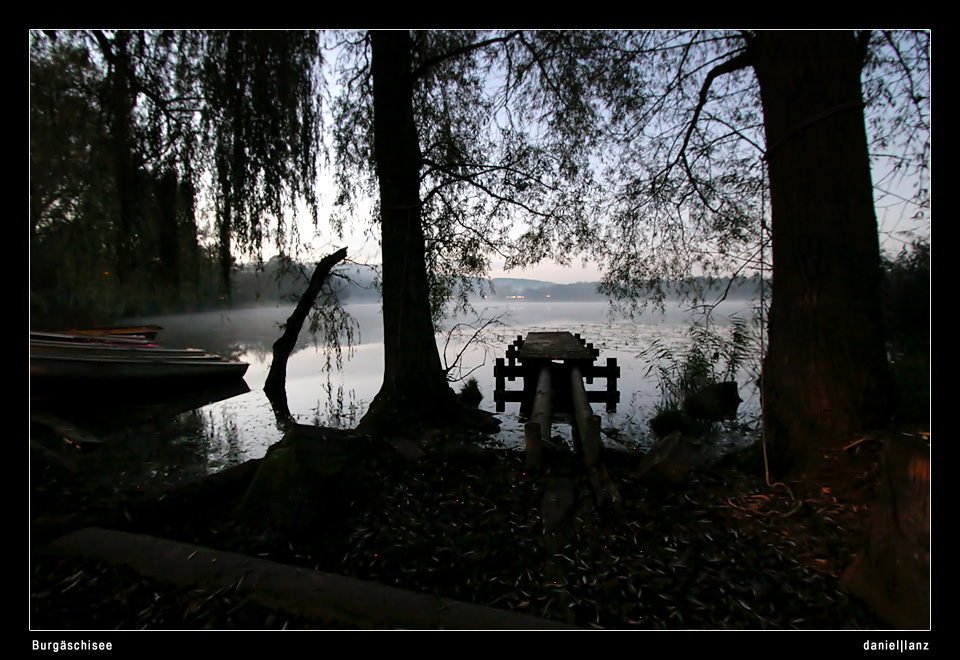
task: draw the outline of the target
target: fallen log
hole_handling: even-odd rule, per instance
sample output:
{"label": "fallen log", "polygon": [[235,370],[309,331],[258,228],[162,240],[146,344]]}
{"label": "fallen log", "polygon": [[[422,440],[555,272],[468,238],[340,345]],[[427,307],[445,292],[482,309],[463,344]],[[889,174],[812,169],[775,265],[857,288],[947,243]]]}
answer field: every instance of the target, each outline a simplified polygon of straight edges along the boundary
{"label": "fallen log", "polygon": [[85,528],[54,540],[44,550],[56,555],[92,559],[123,567],[144,577],[182,589],[202,589],[214,591],[231,587],[239,600],[246,600],[290,615],[308,618],[322,625],[337,625],[365,629],[472,629],[495,630],[522,629],[571,629],[575,627],[556,621],[405,590],[372,582],[306,569],[248,556],[142,535],[97,528]]}

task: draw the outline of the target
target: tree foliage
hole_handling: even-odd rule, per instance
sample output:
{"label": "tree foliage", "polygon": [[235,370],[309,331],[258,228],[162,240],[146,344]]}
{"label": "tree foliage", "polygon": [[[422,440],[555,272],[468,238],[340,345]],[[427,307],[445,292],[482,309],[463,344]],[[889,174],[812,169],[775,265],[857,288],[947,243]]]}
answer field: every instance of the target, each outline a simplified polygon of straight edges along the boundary
{"label": "tree foliage", "polygon": [[[529,115],[571,143],[591,145],[604,192],[589,241],[581,242],[605,267],[603,292],[628,302],[663,301],[665,282],[684,280],[691,272],[707,275],[771,271],[768,185],[765,159],[767,150],[759,88],[747,54],[754,33],[742,31],[625,31],[536,31],[514,42],[503,63],[512,73],[509,88]],[[860,34],[864,49],[863,80],[865,111],[878,205],[904,194],[903,185],[914,186],[907,194],[922,211],[928,204],[926,183],[929,155],[929,32],[886,31]],[[688,293],[695,301],[704,292],[692,289]]]}
{"label": "tree foliage", "polygon": [[[102,273],[111,273],[118,298],[178,282],[188,263],[215,264],[226,283],[236,254],[258,256],[267,239],[281,246],[295,232],[288,213],[302,200],[317,221],[316,174],[323,148],[321,92],[332,114],[330,153],[337,190],[333,227],[341,233],[364,211],[384,250],[385,321],[397,335],[416,327],[406,344],[387,347],[388,356],[429,353],[433,371],[434,326],[452,297],[466,305],[466,295],[497,258],[509,267],[584,257],[605,266],[603,292],[629,303],[662,302],[668,281],[697,282],[688,275],[751,274],[777,268],[777,292],[787,315],[810,303],[809,331],[840,345],[848,340],[823,323],[826,307],[848,308],[834,293],[839,283],[855,282],[857,324],[873,323],[879,265],[872,236],[876,227],[861,190],[870,166],[857,173],[855,218],[828,232],[830,211],[817,186],[830,184],[837,199],[850,197],[817,172],[855,151],[847,171],[860,170],[860,152],[874,161],[876,201],[906,195],[926,216],[929,149],[929,33],[921,32],[802,33],[731,31],[421,31],[398,33],[334,32],[322,37],[314,32],[92,31],[31,34],[31,235],[35,261],[45,273],[66,264],[73,288],[103,291]],[[213,234],[198,242],[198,207],[205,202],[214,210]],[[801,351],[811,365],[824,360],[812,343]],[[328,61],[331,85],[324,87],[316,65]],[[817,369],[810,368],[811,382],[790,387],[816,389]],[[415,321],[424,296],[429,319]],[[809,210],[808,222],[784,208]],[[52,285],[37,300],[59,298]],[[85,236],[81,248],[70,251],[77,235]],[[828,91],[839,99],[821,108]]]}
{"label": "tree foliage", "polygon": [[[697,274],[776,272],[764,380],[765,428],[781,473],[810,452],[811,437],[829,443],[848,432],[882,423],[889,406],[879,305],[879,257],[875,204],[890,194],[887,176],[912,177],[915,189],[906,195],[922,212],[927,203],[924,181],[929,153],[929,34],[920,32],[597,31],[574,34],[543,31],[521,40],[510,61],[527,79],[517,79],[514,93],[546,123],[571,136],[587,124],[605,186],[603,220],[587,245],[606,268],[603,291],[632,305],[663,301],[666,282]],[[871,158],[880,185],[871,193]],[[702,291],[688,293],[698,303]]]}
{"label": "tree foliage", "polygon": [[[284,245],[288,234],[297,236],[296,215],[286,213],[296,208],[299,198],[304,201],[315,226],[318,218],[317,183],[317,162],[321,147],[319,82],[316,71],[320,50],[316,32],[248,32],[230,31],[205,34],[202,68],[199,77],[201,95],[205,100],[200,123],[205,152],[210,154],[210,164],[217,187],[216,214],[223,277],[227,285],[234,244],[241,254],[259,256],[265,237],[272,233],[275,245]],[[293,218],[293,226],[287,226],[287,217]]]}
{"label": "tree foliage", "polygon": [[[31,32],[31,247],[34,312],[59,309],[64,297],[71,297],[70,307],[86,308],[104,317],[187,304],[214,278],[202,275],[216,252],[222,281],[226,284],[234,254],[258,256],[267,238],[282,248],[294,232],[290,224],[295,205],[302,199],[316,221],[317,208],[315,187],[320,140],[320,109],[315,66],[319,59],[318,37],[314,32],[90,31]],[[203,212],[208,203],[215,208],[217,235],[209,235]],[[42,274],[57,273],[56,282]]]}
{"label": "tree foliage", "polygon": [[[730,271],[740,245],[755,240],[762,175],[756,149],[761,123],[757,112],[744,111],[749,105],[731,81],[712,93],[710,108],[698,110],[700,87],[707,69],[716,62],[729,40],[720,36],[692,33],[602,31],[594,32],[538,32],[526,35],[507,60],[517,70],[512,89],[529,116],[539,112],[538,121],[570,143],[590,149],[601,183],[592,224],[582,235],[589,254],[606,265],[603,292],[625,300],[640,301],[649,293],[662,302],[665,282],[684,279],[692,272],[711,274]],[[728,55],[737,58],[736,46]]]}
{"label": "tree foliage", "polygon": [[379,226],[383,263],[383,287],[386,365],[384,385],[364,423],[379,417],[395,419],[397,414],[447,417],[455,402],[439,364],[434,333],[451,297],[466,307],[469,293],[489,268],[492,254],[511,264],[534,263],[557,247],[574,245],[590,226],[589,195],[580,194],[593,185],[586,151],[577,149],[515,110],[502,71],[503,51],[523,35],[515,32],[419,31],[335,35],[341,57],[335,61],[338,91],[333,101],[334,159],[339,187],[338,204],[350,214],[365,194],[376,196],[371,219]]}
{"label": "tree foliage", "polygon": [[897,417],[902,421],[928,422],[930,418],[931,363],[931,308],[930,239],[915,239],[910,246],[905,246],[896,257],[884,258],[882,294],[883,298],[884,326],[897,397]]}
{"label": "tree foliage", "polygon": [[[522,34],[468,31],[421,31],[412,34],[411,51],[414,83],[413,100],[420,152],[420,189],[422,220],[435,321],[452,295],[463,302],[481,277],[487,274],[493,257],[512,266],[534,263],[549,255],[563,259],[581,248],[577,241],[587,235],[591,222],[586,191],[593,185],[586,151],[573,148],[559,134],[541,130],[539,124],[517,112],[508,93],[510,82],[503,68],[503,54]],[[355,213],[363,196],[374,196],[376,162],[373,155],[372,85],[368,34],[332,34],[330,48],[337,47],[340,57],[334,63],[339,92],[333,100],[333,160],[335,168],[341,220]],[[374,219],[380,209],[373,207]]]}

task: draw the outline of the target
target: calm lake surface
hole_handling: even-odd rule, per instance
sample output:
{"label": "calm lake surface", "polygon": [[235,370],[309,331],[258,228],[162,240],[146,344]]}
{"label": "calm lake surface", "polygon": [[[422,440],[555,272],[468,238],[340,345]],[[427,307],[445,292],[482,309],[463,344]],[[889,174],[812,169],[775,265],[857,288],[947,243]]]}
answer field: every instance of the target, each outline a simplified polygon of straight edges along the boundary
{"label": "calm lake surface", "polygon": [[[149,404],[118,410],[56,411],[60,415],[97,434],[118,457],[115,467],[133,480],[170,479],[211,472],[261,456],[283,436],[273,410],[262,390],[272,359],[272,345],[294,307],[280,306],[127,320],[164,326],[157,341],[170,348],[195,347],[239,358],[250,365],[244,378],[248,391],[204,405],[185,403],[188,409]],[[602,403],[594,404],[594,411],[601,416],[605,443],[616,449],[645,449],[650,443],[648,423],[661,396],[651,356],[642,354],[657,342],[679,356],[690,346],[689,329],[690,314],[676,303],[668,303],[665,313],[649,311],[630,319],[612,315],[606,302],[479,302],[473,305],[482,319],[499,318],[500,324],[486,328],[475,342],[466,347],[452,375],[471,375],[477,379],[484,397],[480,408],[495,412],[493,363],[517,337],[532,331],[563,330],[577,333],[600,350],[600,362],[615,356],[622,373],[617,385],[622,397],[615,413],[607,414]],[[303,329],[297,349],[289,358],[286,388],[290,410],[300,423],[348,428],[356,424],[381,386],[383,363],[382,322],[379,304],[353,304],[345,307],[357,324],[353,347],[343,348],[341,369],[332,352]],[[441,357],[450,365],[475,331],[465,323],[479,328],[476,314],[447,320],[443,326],[455,333],[437,332]],[[742,400],[739,422],[755,422],[759,416],[755,361],[742,367],[737,376]],[[502,431],[489,439],[492,446],[522,448],[522,426],[518,419],[519,404],[507,403],[505,412],[498,414]],[[728,328],[730,317],[751,318],[750,301],[725,301],[717,309],[711,319],[718,329]],[[553,433],[569,439],[569,425],[555,423]],[[605,379],[597,379],[588,389],[604,389]],[[508,389],[520,389],[519,381],[507,384]],[[43,402],[33,402],[33,408],[44,408]]]}

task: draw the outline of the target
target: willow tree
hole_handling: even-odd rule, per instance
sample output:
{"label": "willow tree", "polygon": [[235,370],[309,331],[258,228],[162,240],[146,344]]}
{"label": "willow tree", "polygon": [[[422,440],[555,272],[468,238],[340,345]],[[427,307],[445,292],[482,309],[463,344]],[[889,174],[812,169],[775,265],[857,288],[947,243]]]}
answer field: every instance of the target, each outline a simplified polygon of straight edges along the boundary
{"label": "willow tree", "polygon": [[[396,429],[415,424],[448,424],[478,417],[476,409],[463,406],[450,387],[441,366],[433,322],[443,313],[446,300],[476,282],[470,278],[487,274],[491,253],[521,259],[509,232],[516,222],[567,227],[566,241],[586,224],[580,187],[587,185],[586,169],[572,168],[576,153],[556,140],[534,140],[519,120],[507,121],[504,107],[491,91],[489,62],[498,49],[519,35],[515,33],[483,35],[472,32],[438,32],[376,31],[339,42],[344,62],[341,78],[341,94],[336,103],[335,144],[342,204],[347,208],[365,181],[378,201],[375,212],[381,243],[385,367],[382,387],[359,426],[365,430]],[[548,236],[536,248],[549,244]]]}
{"label": "willow tree", "polygon": [[[72,235],[74,254],[88,252],[93,272],[110,273],[121,296],[141,299],[157,279],[157,270],[172,287],[183,281],[167,271],[179,240],[198,252],[198,228],[194,210],[203,198],[214,201],[221,278],[228,291],[230,268],[236,255],[258,256],[267,240],[284,249],[298,202],[304,202],[316,221],[316,174],[320,149],[319,36],[314,32],[269,32],[87,30],[31,32],[31,67],[32,127],[39,130],[31,154],[31,228],[37,255],[53,245],[54,236]],[[181,272],[196,275],[196,258],[182,263]],[[64,167],[78,155],[91,167]],[[104,282],[90,282],[92,288],[102,291]],[[46,99],[69,101],[52,106]]]}
{"label": "willow tree", "polygon": [[267,237],[278,246],[283,246],[288,236],[297,234],[295,209],[299,200],[305,204],[316,227],[318,210],[317,192],[318,158],[321,151],[321,92],[319,35],[313,31],[213,31],[203,34],[202,67],[199,73],[199,88],[204,101],[200,123],[206,152],[212,156],[211,167],[215,182],[216,224],[222,290],[229,296],[231,270],[236,253],[258,256]]}
{"label": "willow tree", "polygon": [[[167,122],[164,129],[145,133],[139,130],[146,111],[140,97],[138,61],[162,58],[166,46],[136,33],[117,33],[114,39],[100,31],[85,33],[31,34],[31,150],[30,154],[32,291],[48,312],[81,310],[89,313],[87,321],[96,320],[97,313],[124,314],[123,300],[149,301],[184,293],[180,286],[191,281],[170,270],[179,263],[192,263],[198,252],[194,210],[194,189],[186,170],[173,167],[169,142],[179,122]],[[45,314],[41,303],[33,310]],[[194,275],[196,266],[183,268]]]}
{"label": "willow tree", "polygon": [[[879,304],[880,256],[870,158],[893,154],[895,170],[923,176],[929,146],[929,62],[924,33],[816,32],[621,32],[538,32],[516,45],[513,61],[525,60],[532,77],[523,93],[529,104],[549,104],[559,121],[570,111],[605,127],[605,166],[610,194],[604,243],[614,248],[601,256],[607,267],[603,288],[612,295],[633,300],[650,295],[663,297],[663,281],[683,278],[698,270],[706,274],[771,268],[760,261],[766,240],[772,240],[773,290],[769,321],[769,348],[763,367],[764,426],[773,472],[780,474],[839,445],[849,434],[888,423],[890,407],[889,384]],[[769,225],[764,219],[767,190],[771,214]]]}
{"label": "willow tree", "polygon": [[[113,193],[107,177],[90,175],[108,169],[102,137],[94,128],[97,121],[96,83],[97,72],[84,50],[77,48],[60,48],[53,52],[44,51],[36,39],[31,42],[30,85],[30,235],[31,321],[41,323],[54,312],[54,303],[60,309],[86,305],[88,297],[76,289],[103,274],[104,255],[95,247],[77,241],[78,235],[88,233],[106,235],[110,229],[109,219],[98,202]],[[64,275],[66,282],[57,282]]]}
{"label": "willow tree", "polygon": [[888,425],[892,400],[880,305],[880,254],[860,75],[866,60],[865,36],[842,32],[769,32],[750,36],[746,57],[756,74],[763,108],[771,207],[775,283],[770,314],[770,343],[764,366],[764,428],[776,472],[781,473],[797,463],[807,462],[826,450],[841,448],[851,434]]}
{"label": "willow tree", "polygon": [[[585,181],[574,150],[547,136],[537,138],[526,130],[526,118],[511,117],[488,83],[493,50],[515,38],[516,33],[482,35],[472,32],[429,31],[361,34],[343,41],[338,52],[346,63],[335,100],[334,154],[340,186],[340,207],[348,210],[358,194],[371,193],[377,200],[376,217],[382,245],[385,342],[384,385],[364,422],[370,428],[379,420],[448,421],[462,413],[441,369],[433,328],[449,296],[476,284],[470,277],[485,274],[491,253],[517,258],[509,233],[515,221],[548,219],[556,236],[569,241],[586,227],[578,188],[560,182]],[[155,32],[96,31],[60,34],[50,48],[71,47],[100,57],[88,57],[105,100],[96,108],[107,120],[95,128],[113,148],[111,199],[121,211],[110,216],[122,247],[139,239],[137,182],[148,173],[168,182],[165,172],[173,170],[213,199],[216,214],[215,235],[221,279],[226,289],[233,260],[238,254],[257,255],[268,237],[280,244],[291,229],[284,219],[299,199],[305,201],[316,220],[316,162],[322,146],[319,130],[320,96],[318,34],[314,32]],[[543,254],[545,242],[527,243],[526,260]]]}

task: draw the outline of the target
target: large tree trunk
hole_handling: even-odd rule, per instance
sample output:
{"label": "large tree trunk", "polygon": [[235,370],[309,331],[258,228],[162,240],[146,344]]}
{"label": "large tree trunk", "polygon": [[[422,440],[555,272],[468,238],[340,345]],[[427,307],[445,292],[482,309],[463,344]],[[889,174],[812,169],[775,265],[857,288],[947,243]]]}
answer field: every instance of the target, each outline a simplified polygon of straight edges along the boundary
{"label": "large tree trunk", "polygon": [[869,604],[880,617],[897,629],[930,629],[930,446],[921,438],[906,438],[898,434],[887,439],[882,465],[877,504],[873,507],[866,548],[845,571],[842,580],[846,588]]}
{"label": "large tree trunk", "polygon": [[374,121],[374,154],[379,182],[382,248],[382,285],[385,359],[383,386],[359,426],[366,432],[373,432],[387,425],[393,430],[418,421],[439,420],[452,407],[457,409],[459,400],[449,385],[442,370],[431,315],[419,192],[421,156],[413,112],[413,84],[410,34],[404,30],[371,33]]}
{"label": "large tree trunk", "polygon": [[773,473],[781,475],[837,446],[844,436],[888,422],[889,386],[879,304],[880,258],[860,82],[863,48],[850,32],[776,31],[760,33],[752,43],[754,69],[759,82],[764,115],[772,209],[774,284],[769,326],[770,343],[763,374],[764,427]]}
{"label": "large tree trunk", "polygon": [[137,254],[136,241],[140,217],[139,165],[133,155],[134,145],[132,121],[135,104],[135,93],[131,88],[131,81],[134,75],[128,46],[132,38],[131,31],[119,30],[111,41],[100,32],[96,33],[101,52],[110,66],[104,104],[108,112],[110,132],[110,145],[117,191],[116,206],[117,233],[115,240],[117,278],[123,287],[135,290],[134,273],[137,269]]}

